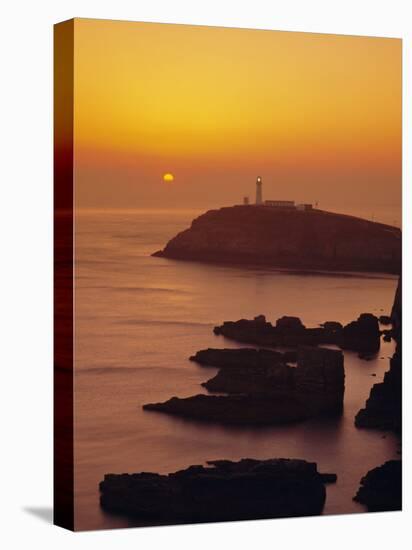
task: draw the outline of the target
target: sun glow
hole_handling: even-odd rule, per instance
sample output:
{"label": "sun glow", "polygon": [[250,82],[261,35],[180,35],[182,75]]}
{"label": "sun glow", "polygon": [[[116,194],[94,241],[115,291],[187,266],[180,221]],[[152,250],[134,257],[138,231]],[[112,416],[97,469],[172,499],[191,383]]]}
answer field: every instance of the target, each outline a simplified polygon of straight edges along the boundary
{"label": "sun glow", "polygon": [[169,183],[174,181],[174,175],[170,173],[165,173],[163,176],[163,181]]}
{"label": "sun glow", "polygon": [[[257,173],[262,175],[268,192],[281,198],[297,197],[308,202],[318,199],[333,204],[345,201],[370,211],[372,197],[377,207],[387,203],[389,189],[391,204],[400,204],[402,115],[401,43],[398,39],[193,26],[76,19],[74,23],[74,133],[75,137],[76,199],[80,204],[127,206],[137,200],[141,205],[189,206],[231,204],[249,192],[248,182],[255,183]],[[160,171],[165,167],[173,168],[174,173]]]}

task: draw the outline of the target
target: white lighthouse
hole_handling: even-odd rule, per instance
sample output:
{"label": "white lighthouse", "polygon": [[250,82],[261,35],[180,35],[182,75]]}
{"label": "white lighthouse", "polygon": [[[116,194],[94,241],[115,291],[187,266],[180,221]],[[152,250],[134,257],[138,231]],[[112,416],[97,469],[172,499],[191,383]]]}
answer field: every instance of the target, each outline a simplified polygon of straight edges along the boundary
{"label": "white lighthouse", "polygon": [[262,195],[262,178],[259,176],[258,175],[256,182],[256,205],[259,205],[263,204]]}

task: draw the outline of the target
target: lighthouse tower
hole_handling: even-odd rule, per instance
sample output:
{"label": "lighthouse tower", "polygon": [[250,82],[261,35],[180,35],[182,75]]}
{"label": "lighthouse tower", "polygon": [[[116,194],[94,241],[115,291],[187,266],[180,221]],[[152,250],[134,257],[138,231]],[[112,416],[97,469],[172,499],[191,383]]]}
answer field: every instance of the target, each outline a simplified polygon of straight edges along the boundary
{"label": "lighthouse tower", "polygon": [[256,182],[256,205],[260,205],[263,203],[262,196],[262,178],[259,176],[258,175]]}

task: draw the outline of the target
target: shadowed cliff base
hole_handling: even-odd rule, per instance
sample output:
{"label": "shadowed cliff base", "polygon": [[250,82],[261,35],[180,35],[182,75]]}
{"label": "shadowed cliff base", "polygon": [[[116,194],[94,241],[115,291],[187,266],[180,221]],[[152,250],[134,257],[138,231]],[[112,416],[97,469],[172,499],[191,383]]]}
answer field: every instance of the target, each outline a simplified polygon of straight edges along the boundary
{"label": "shadowed cliff base", "polygon": [[[390,368],[385,374],[383,382],[373,386],[364,408],[359,411],[355,418],[355,425],[359,428],[393,431],[401,437],[402,427],[402,282],[400,276],[390,318],[392,325],[391,335],[397,343],[395,352],[390,361]],[[391,460],[371,470],[361,479],[359,489],[353,500],[366,505],[369,511],[394,511],[402,509],[402,460]]]}
{"label": "shadowed cliff base", "polygon": [[[364,408],[359,411],[355,419],[355,425],[360,428],[364,428],[386,430],[390,430],[400,435],[402,428],[402,300],[401,295],[402,283],[400,277],[398,283],[390,319],[392,326],[389,337],[393,337],[396,342],[396,349],[390,361],[390,368],[385,374],[383,382],[373,385]],[[385,338],[389,335],[385,333]]]}
{"label": "shadowed cliff base", "polygon": [[314,209],[310,211],[284,210],[275,207],[250,205],[229,207],[209,211],[193,220],[190,228],[180,233],[168,242],[165,248],[152,255],[167,258],[229,264],[261,265],[301,270],[352,271],[361,271],[399,274],[401,264],[401,232],[399,228],[359,218]]}

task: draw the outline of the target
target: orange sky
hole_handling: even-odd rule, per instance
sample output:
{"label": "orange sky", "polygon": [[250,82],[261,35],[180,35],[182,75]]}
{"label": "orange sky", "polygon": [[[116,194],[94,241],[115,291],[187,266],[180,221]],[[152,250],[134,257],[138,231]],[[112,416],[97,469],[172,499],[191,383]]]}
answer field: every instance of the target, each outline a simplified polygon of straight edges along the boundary
{"label": "orange sky", "polygon": [[[365,216],[387,210],[400,221],[401,149],[401,40],[345,36],[75,19],[75,117],[76,201],[80,207],[207,207],[239,203],[244,195],[253,197],[256,174],[263,177],[265,197],[319,202],[320,206],[354,212],[359,209]],[[168,184],[162,181],[163,172],[173,172],[176,181]]]}

